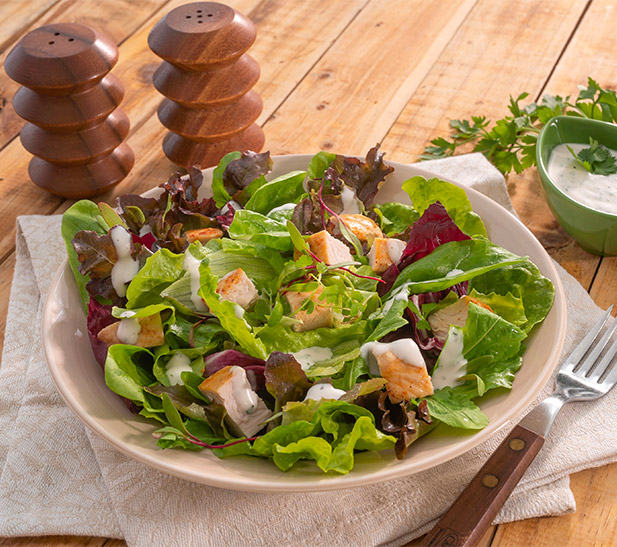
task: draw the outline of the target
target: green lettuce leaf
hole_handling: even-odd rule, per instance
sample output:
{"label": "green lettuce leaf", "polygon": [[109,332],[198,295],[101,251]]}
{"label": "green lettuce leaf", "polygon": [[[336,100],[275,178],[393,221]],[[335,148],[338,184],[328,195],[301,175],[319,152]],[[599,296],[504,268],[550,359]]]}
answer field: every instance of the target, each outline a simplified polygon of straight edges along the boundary
{"label": "green lettuce leaf", "polygon": [[154,355],[146,349],[134,346],[120,344],[109,346],[105,367],[105,380],[108,387],[115,393],[142,405],[145,405],[143,387],[156,383],[156,379],[152,373],[152,367],[154,360]]}
{"label": "green lettuce leaf", "polygon": [[431,418],[439,421],[456,428],[478,430],[484,428],[489,422],[487,416],[471,400],[469,395],[458,390],[453,389],[448,386],[435,392],[432,396],[425,398]]}
{"label": "green lettuce leaf", "polygon": [[199,267],[201,284],[199,291],[199,295],[203,298],[211,312],[217,317],[221,324],[229,334],[249,355],[263,359],[267,359],[266,349],[262,341],[256,338],[251,328],[243,318],[237,317],[234,305],[231,301],[221,300],[216,290],[218,280],[213,274],[205,260]]}
{"label": "green lettuce leaf", "polygon": [[80,263],[72,243],[73,239],[77,233],[84,230],[93,231],[100,235],[106,234],[107,230],[100,222],[101,214],[98,206],[90,200],[80,200],[74,204],[63,214],[61,228],[61,233],[67,250],[69,265],[75,277],[79,290],[84,310],[87,314],[87,308],[89,300],[89,295],[86,289],[89,278],[79,272]]}
{"label": "green lettuce leaf", "polygon": [[519,264],[527,262],[526,258],[515,255],[483,238],[469,240],[448,242],[438,247],[428,255],[406,267],[398,277],[391,290],[383,299],[387,299],[399,286],[409,283],[411,294],[444,290],[456,284],[470,279],[495,269],[514,264]]}
{"label": "green lettuce leaf", "polygon": [[127,308],[141,308],[153,304],[157,304],[163,301],[160,293],[169,285],[184,275],[183,265],[184,255],[174,253],[166,249],[161,249],[148,258],[143,266],[132,280],[127,289]]}
{"label": "green lettuce leaf", "polygon": [[293,171],[268,182],[257,189],[245,205],[245,210],[253,211],[264,215],[268,214],[271,210],[284,204],[296,202],[304,192],[303,182],[307,172],[302,171]]}
{"label": "green lettuce leaf", "polygon": [[232,223],[229,228],[229,233],[230,237],[241,240],[249,240],[280,251],[292,251],[293,247],[290,235],[285,224],[256,212],[247,210],[240,210],[235,213]]}
{"label": "green lettuce leaf", "polygon": [[232,198],[225,188],[223,181],[223,174],[227,166],[230,162],[240,158],[242,156],[241,152],[235,151],[227,154],[222,158],[217,166],[213,171],[212,180],[212,185],[213,197],[218,208],[223,207],[226,203],[232,199]]}
{"label": "green lettuce leaf", "polygon": [[484,272],[470,282],[469,289],[486,294],[493,292],[502,295],[511,294],[522,299],[525,314],[527,321],[519,327],[525,332],[529,332],[533,326],[542,321],[551,309],[553,303],[555,291],[554,287],[550,280],[544,277],[536,266],[527,259],[521,263],[511,265],[499,270]]}
{"label": "green lettuce leaf", "polygon": [[376,205],[374,209],[380,219],[382,231],[389,237],[394,234],[403,232],[420,217],[419,213],[410,205],[394,202],[389,202]]}
{"label": "green lettuce leaf", "polygon": [[409,196],[415,209],[420,215],[433,203],[439,201],[446,209],[452,219],[463,232],[470,236],[487,236],[486,229],[480,217],[472,211],[471,205],[464,190],[448,182],[435,178],[427,180],[420,176],[416,176],[404,182],[402,188]]}

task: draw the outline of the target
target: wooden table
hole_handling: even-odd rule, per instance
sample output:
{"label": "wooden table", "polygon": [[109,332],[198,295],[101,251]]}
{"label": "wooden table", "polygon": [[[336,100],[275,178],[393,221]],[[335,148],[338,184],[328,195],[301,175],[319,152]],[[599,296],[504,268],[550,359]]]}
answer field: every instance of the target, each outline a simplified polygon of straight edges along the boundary
{"label": "wooden table", "polygon": [[[483,114],[494,120],[507,114],[508,97],[526,90],[534,100],[546,93],[577,96],[577,86],[593,75],[604,87],[617,88],[616,38],[617,4],[610,0],[497,0],[307,0],[300,2],[277,0],[231,0],[227,3],[250,17],[258,27],[258,39],[250,52],[261,64],[262,76],[256,87],[266,105],[259,121],[266,133],[266,146],[273,154],[312,153],[320,149],[362,155],[378,141],[390,160],[413,162],[433,137],[447,134],[449,120]],[[151,84],[151,76],[160,61],[148,49],[146,37],[157,20],[185,0],[30,0],[3,0],[0,6],[0,54],[2,59],[25,32],[45,23],[74,21],[92,25],[112,37],[120,45],[120,60],[113,72],[124,82],[127,91],[121,108],[129,115],[132,127],[128,141],[136,155],[136,164],[129,176],[112,192],[103,197],[107,202],[120,193],[142,191],[161,183],[175,169],[162,154],[161,143],[164,132],[154,112],[161,98]],[[530,520],[493,527],[483,539],[483,545],[617,545],[617,464],[574,474],[570,479],[579,510],[574,515]],[[0,250],[0,322],[4,325],[14,262],[15,217],[19,214],[60,214],[70,203],[46,193],[28,181],[27,166],[30,158],[17,139],[22,123],[10,105],[17,87],[2,70],[0,74]],[[583,284],[601,307],[617,303],[617,258],[601,258],[586,253],[558,226],[542,196],[535,169],[508,178],[508,190],[519,214],[552,256]],[[0,539],[0,545],[124,545],[122,541],[99,538],[63,537]]]}

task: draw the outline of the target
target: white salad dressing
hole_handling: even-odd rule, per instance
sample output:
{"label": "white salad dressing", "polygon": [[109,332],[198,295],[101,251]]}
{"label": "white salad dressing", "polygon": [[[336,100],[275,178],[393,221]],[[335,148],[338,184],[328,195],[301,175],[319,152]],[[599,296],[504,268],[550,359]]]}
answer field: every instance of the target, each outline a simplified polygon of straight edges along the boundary
{"label": "white salad dressing", "polygon": [[402,254],[407,244],[405,242],[395,238],[389,238],[387,241],[387,251],[391,261],[396,265],[400,261]]}
{"label": "white salad dressing", "polygon": [[338,400],[343,395],[347,392],[346,391],[335,388],[329,383],[320,383],[314,385],[310,387],[305,396],[304,401],[311,399],[313,400],[330,399]]}
{"label": "white salad dressing", "polygon": [[300,364],[303,371],[307,371],[315,363],[329,359],[331,359],[333,355],[332,349],[327,347],[311,346],[292,353],[294,357]]}
{"label": "white salad dressing", "polygon": [[448,279],[453,278],[464,273],[464,271],[459,269],[453,269],[447,273],[445,277]]}
{"label": "white salad dressing", "polygon": [[252,414],[257,407],[259,401],[258,396],[252,389],[249,382],[245,371],[242,367],[236,366],[231,366],[232,378],[232,390],[234,399],[240,412],[247,414]]}
{"label": "white salad dressing", "polygon": [[207,307],[205,303],[198,293],[200,286],[200,276],[199,271],[200,261],[191,254],[190,251],[186,251],[183,263],[183,269],[188,272],[190,278],[191,300],[197,311],[203,312],[207,311]]}
{"label": "white salad dressing", "polygon": [[343,209],[342,214],[359,214],[360,210],[355,196],[355,192],[351,189],[345,185],[344,185],[341,193],[341,197],[343,205]]}
{"label": "white salad dressing", "polygon": [[405,363],[417,367],[427,368],[425,362],[419,348],[413,339],[409,338],[403,338],[389,343],[375,342],[367,342],[360,347],[361,357],[365,359],[369,367],[369,372],[374,376],[380,376],[379,368],[376,357],[390,351],[399,359]]}
{"label": "white salad dressing", "polygon": [[459,378],[465,374],[465,369],[467,362],[463,355],[463,334],[461,329],[456,327],[451,327],[445,344],[441,352],[431,379],[433,387],[436,390],[449,386],[453,387],[460,383]]}
{"label": "white salad dressing", "polygon": [[[567,147],[569,145],[576,154],[590,145],[572,143],[570,144],[561,144],[555,147],[550,156],[548,164],[548,173],[555,186],[575,201],[596,210],[612,214],[617,214],[617,174],[607,175],[592,174],[582,167],[571,154]],[[612,155],[617,159],[617,151],[609,149]]]}
{"label": "white salad dressing", "polygon": [[269,211],[268,215],[271,215],[280,212],[295,209],[296,205],[295,203],[288,203],[281,205],[274,208]]}
{"label": "white salad dressing", "polygon": [[123,226],[115,225],[109,232],[117,254],[117,262],[112,266],[111,279],[112,285],[118,296],[123,297],[126,295],[126,283],[130,282],[139,270],[139,262],[131,257],[131,235]]}
{"label": "white salad dressing", "polygon": [[151,227],[147,224],[146,224],[140,229],[139,233],[139,237],[143,237],[148,234],[152,233]]}
{"label": "white salad dressing", "polygon": [[408,287],[412,284],[408,282],[403,284],[394,291],[391,296],[389,300],[384,304],[383,309],[383,313],[387,313],[395,302],[399,300],[409,300]]}
{"label": "white salad dressing", "polygon": [[181,377],[181,372],[192,372],[192,369],[190,365],[191,361],[187,355],[179,352],[174,354],[168,362],[166,366],[166,373],[171,385],[183,385]]}
{"label": "white salad dressing", "polygon": [[120,320],[117,332],[116,334],[118,339],[121,343],[132,345],[136,344],[141,330],[141,326],[137,317],[125,317]]}

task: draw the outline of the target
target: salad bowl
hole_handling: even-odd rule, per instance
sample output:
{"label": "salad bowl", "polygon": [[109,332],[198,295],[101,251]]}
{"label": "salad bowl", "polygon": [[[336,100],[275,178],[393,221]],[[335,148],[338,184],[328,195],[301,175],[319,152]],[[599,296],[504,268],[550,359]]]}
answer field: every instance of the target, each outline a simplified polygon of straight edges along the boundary
{"label": "salad bowl", "polygon": [[[559,277],[551,259],[540,244],[524,225],[502,207],[479,192],[464,187],[475,212],[483,218],[490,240],[518,255],[527,256],[555,286],[555,298],[552,309],[542,324],[536,327],[529,338],[522,367],[517,374],[511,391],[491,396],[480,401],[479,405],[489,419],[489,424],[483,430],[470,434],[453,434],[439,428],[411,445],[405,460],[397,460],[392,452],[365,452],[357,454],[353,471],[346,475],[326,475],[311,463],[301,462],[285,474],[267,461],[245,456],[222,459],[207,451],[160,450],[152,438],[153,426],[151,422],[129,411],[121,399],[106,387],[102,370],[93,356],[78,288],[67,262],[61,266],[51,286],[43,313],[42,342],[51,375],[67,404],[87,427],[121,452],[153,468],[190,481],[224,488],[248,491],[320,491],[355,487],[406,476],[436,466],[462,454],[486,440],[525,410],[534,400],[550,377],[558,359],[565,334],[566,320],[565,299]],[[414,176],[432,177],[431,173],[411,165],[388,162],[395,170],[387,178],[377,197],[377,202],[398,201],[409,203],[409,198],[401,189],[402,182]],[[305,170],[313,155],[274,156],[274,167],[268,178],[274,178],[294,170]],[[204,170],[205,183],[201,190],[206,198],[213,169]]]}

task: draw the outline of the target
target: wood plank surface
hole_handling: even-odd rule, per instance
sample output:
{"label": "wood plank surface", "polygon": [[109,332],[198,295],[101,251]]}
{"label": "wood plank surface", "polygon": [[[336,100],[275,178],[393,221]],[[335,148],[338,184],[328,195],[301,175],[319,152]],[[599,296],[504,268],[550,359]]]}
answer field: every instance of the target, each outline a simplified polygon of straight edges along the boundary
{"label": "wood plank surface", "polygon": [[[588,75],[596,77],[603,87],[617,88],[617,65],[613,57],[617,47],[617,6],[613,0],[573,0],[498,2],[487,0],[444,0],[436,3],[417,0],[310,0],[292,5],[284,0],[232,0],[225,2],[251,17],[258,27],[258,38],[250,53],[260,63],[262,74],[256,88],[264,100],[264,110],[258,121],[266,129],[266,146],[273,154],[311,152],[321,149],[360,155],[379,140],[389,159],[412,163],[432,138],[449,133],[448,120],[483,114],[494,120],[504,116],[509,97],[526,90],[534,100],[545,93],[575,96]],[[143,191],[162,182],[175,168],[162,154],[161,143],[165,131],[154,114],[161,97],[151,85],[151,75],[161,61],[147,47],[147,34],[164,14],[187,0],[144,0],[138,3],[125,0],[6,0],[0,4],[0,63],[17,40],[32,28],[48,22],[79,21],[101,29],[120,44],[120,60],[114,71],[127,88],[122,108],[130,116],[132,127],[128,141],[137,156],[135,167],[123,183],[100,199],[111,201],[119,193]],[[564,545],[617,545],[617,464],[573,474],[570,482],[579,508],[569,516],[527,520],[491,528],[482,539],[480,546]],[[29,182],[26,169],[30,158],[16,137],[23,123],[15,114],[9,101],[17,87],[0,69],[0,273],[0,330],[4,331],[14,261],[15,217],[20,214],[46,214],[63,212],[71,203],[49,195]],[[583,284],[600,307],[617,303],[617,257],[600,259],[583,251],[557,224],[544,200],[534,168],[506,180],[516,211],[553,257]],[[68,536],[0,538],[0,547],[123,546],[122,540]]]}

